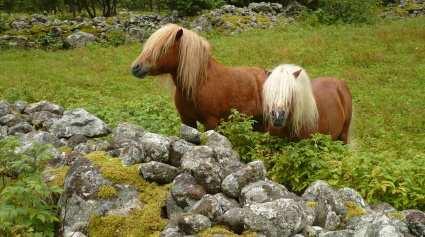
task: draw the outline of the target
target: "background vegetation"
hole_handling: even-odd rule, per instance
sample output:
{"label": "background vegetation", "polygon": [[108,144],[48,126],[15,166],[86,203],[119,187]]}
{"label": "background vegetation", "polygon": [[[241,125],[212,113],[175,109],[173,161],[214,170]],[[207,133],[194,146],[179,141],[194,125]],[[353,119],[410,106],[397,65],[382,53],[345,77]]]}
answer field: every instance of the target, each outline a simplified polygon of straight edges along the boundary
{"label": "background vegetation", "polygon": [[[117,14],[117,9],[124,8],[131,10],[166,12],[177,10],[180,15],[195,15],[203,10],[215,8],[225,4],[232,4],[238,6],[246,6],[253,2],[261,2],[264,0],[0,0],[0,9],[9,12],[31,12],[70,13],[74,15],[84,13],[91,17],[100,16],[113,16]],[[344,17],[353,21],[365,21],[364,17],[373,11],[374,6],[391,3],[393,0],[297,0],[270,0],[266,2],[275,2],[287,6],[288,4],[299,3],[313,11],[318,12],[320,19],[327,22]],[[360,14],[364,16],[360,18],[355,15]]]}

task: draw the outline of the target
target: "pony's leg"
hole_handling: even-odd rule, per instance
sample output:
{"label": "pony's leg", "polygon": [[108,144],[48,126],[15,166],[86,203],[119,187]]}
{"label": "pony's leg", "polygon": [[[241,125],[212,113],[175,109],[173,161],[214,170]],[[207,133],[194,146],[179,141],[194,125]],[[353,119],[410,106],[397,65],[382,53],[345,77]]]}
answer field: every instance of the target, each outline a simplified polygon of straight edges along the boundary
{"label": "pony's leg", "polygon": [[195,120],[186,120],[181,117],[182,123],[193,128],[197,129],[197,121]]}
{"label": "pony's leg", "polygon": [[349,142],[349,129],[350,131],[349,127],[350,127],[348,122],[348,126],[347,127],[345,123],[342,131],[338,139],[342,141],[343,141],[344,144],[348,144]]}
{"label": "pony's leg", "polygon": [[178,89],[175,94],[175,102],[176,108],[180,116],[182,123],[188,126],[192,127],[196,129],[197,127],[197,115],[195,111],[193,103],[192,103],[188,100],[186,98]]}
{"label": "pony's leg", "polygon": [[339,81],[340,85],[339,84],[338,92],[344,106],[344,113],[346,117],[341,134],[340,133],[339,140],[340,140],[344,142],[344,144],[348,144],[349,142],[350,128],[352,120],[353,113],[352,106],[352,98],[350,90],[348,88],[347,84],[343,81]]}
{"label": "pony's leg", "polygon": [[208,117],[205,122],[204,125],[206,129],[207,130],[211,130],[215,129],[218,125],[219,119],[215,117]]}
{"label": "pony's leg", "polygon": [[348,144],[349,142],[349,136],[352,119],[352,112],[351,107],[347,112],[347,117],[345,122],[344,123],[342,131],[338,138],[339,140],[343,141],[344,144]]}
{"label": "pony's leg", "polygon": [[254,119],[255,122],[253,126],[253,130],[256,131],[261,132],[265,132],[266,130],[266,128],[264,122],[263,116],[258,116],[254,117]]}

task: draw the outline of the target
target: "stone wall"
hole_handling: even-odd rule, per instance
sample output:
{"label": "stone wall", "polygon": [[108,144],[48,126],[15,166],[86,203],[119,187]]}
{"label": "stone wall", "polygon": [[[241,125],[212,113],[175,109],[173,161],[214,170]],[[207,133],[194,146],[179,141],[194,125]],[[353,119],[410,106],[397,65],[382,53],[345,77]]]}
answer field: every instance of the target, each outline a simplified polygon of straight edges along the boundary
{"label": "stone wall", "polygon": [[[10,136],[17,136],[22,144],[15,152],[24,152],[36,143],[50,144],[52,157],[50,167],[69,167],[64,182],[64,191],[59,202],[64,236],[87,236],[90,217],[116,215],[126,217],[136,210],[140,212],[149,211],[139,196],[141,189],[132,184],[118,183],[102,173],[103,171],[88,158],[93,152],[101,152],[117,162],[115,169],[119,170],[119,166],[128,167],[138,166],[139,175],[138,179],[163,185],[170,184],[168,196],[163,202],[163,217],[167,219],[168,224],[162,231],[161,236],[166,237],[191,235],[196,234],[216,225],[225,226],[236,234],[246,231],[255,232],[259,236],[294,236],[298,237],[317,236],[325,237],[348,236],[394,237],[399,236],[425,236],[425,214],[418,210],[397,211],[388,204],[370,205],[355,190],[348,188],[335,189],[325,182],[319,180],[310,185],[302,195],[295,195],[284,186],[268,179],[266,170],[261,160],[244,164],[228,139],[215,131],[200,132],[182,124],[180,137],[168,137],[158,134],[151,133],[136,125],[123,123],[112,129],[100,119],[83,109],[64,110],[61,106],[45,101],[30,104],[20,101],[13,103],[0,101],[0,140]],[[46,181],[56,178],[46,172]],[[63,147],[67,147],[68,152],[64,152]]]}
{"label": "stone wall", "polygon": [[169,23],[177,23],[201,32],[208,32],[214,30],[233,34],[250,29],[257,28],[267,28],[276,24],[280,21],[284,23],[288,21],[288,17],[294,14],[302,8],[298,6],[291,5],[284,8],[280,3],[252,3],[248,7],[240,8],[230,5],[226,5],[218,9],[213,10],[193,19],[191,18],[178,17],[176,13],[164,16],[159,14],[143,15],[139,15],[132,12],[122,11],[115,17],[106,18],[102,17],[89,18],[79,17],[72,19],[61,20],[53,16],[48,16],[37,14],[25,17],[7,18],[6,27],[10,29],[0,32],[0,46],[7,47],[63,48],[82,47],[89,43],[97,43],[117,45],[128,42],[143,41],[162,25]]}

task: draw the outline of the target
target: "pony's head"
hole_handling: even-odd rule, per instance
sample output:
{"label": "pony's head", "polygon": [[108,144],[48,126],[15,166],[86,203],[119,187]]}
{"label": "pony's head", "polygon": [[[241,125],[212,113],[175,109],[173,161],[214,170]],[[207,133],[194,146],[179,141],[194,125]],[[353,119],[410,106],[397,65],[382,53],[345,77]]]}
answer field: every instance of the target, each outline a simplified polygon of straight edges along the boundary
{"label": "pony's head", "polygon": [[146,42],[141,53],[132,64],[132,74],[139,78],[143,78],[147,75],[156,75],[168,73],[176,77],[177,81],[188,96],[195,90],[199,80],[206,78],[206,74],[208,63],[210,56],[210,45],[206,40],[194,32],[174,24],[167,24],[152,34]]}
{"label": "pony's head", "polygon": [[275,127],[281,127],[290,126],[292,132],[297,135],[303,129],[313,129],[317,127],[318,113],[313,93],[311,87],[311,83],[307,73],[304,69],[295,65],[285,64],[277,67],[273,70],[263,85],[263,107],[265,118],[268,121]]}

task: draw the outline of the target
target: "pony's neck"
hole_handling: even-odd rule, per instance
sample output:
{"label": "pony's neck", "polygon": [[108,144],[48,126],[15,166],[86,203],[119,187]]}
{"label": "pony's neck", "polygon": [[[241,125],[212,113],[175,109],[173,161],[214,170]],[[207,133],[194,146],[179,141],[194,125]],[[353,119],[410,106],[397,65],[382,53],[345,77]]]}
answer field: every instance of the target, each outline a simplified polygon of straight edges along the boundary
{"label": "pony's neck", "polygon": [[[176,69],[171,72],[170,73],[172,77],[173,82],[176,87],[176,89],[180,91],[183,94],[185,94],[185,89],[184,87],[178,79],[178,69]],[[210,57],[208,61],[207,73],[207,77],[203,82],[204,84],[206,80],[208,80],[210,72],[214,70],[216,67],[224,66],[219,63],[212,57]],[[198,85],[198,89],[200,88]]]}

